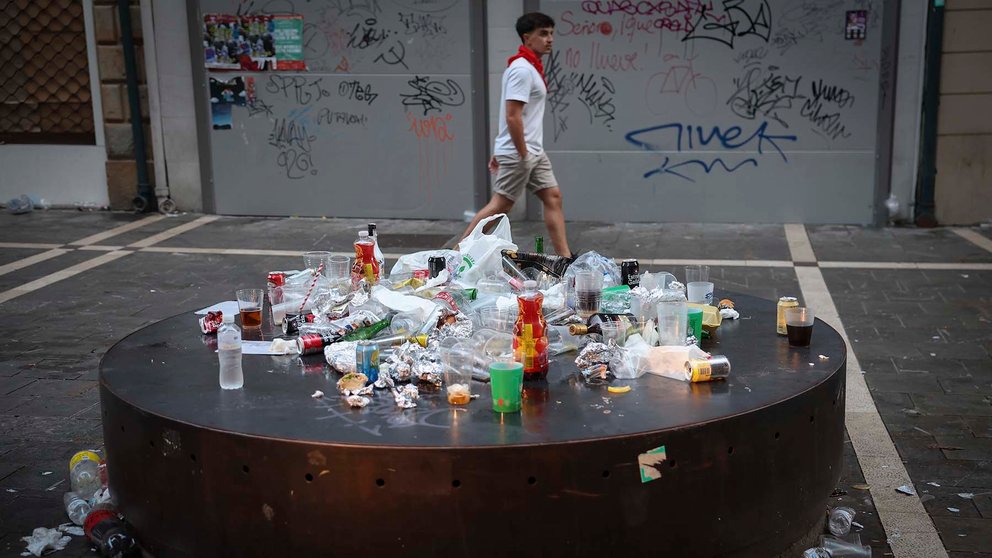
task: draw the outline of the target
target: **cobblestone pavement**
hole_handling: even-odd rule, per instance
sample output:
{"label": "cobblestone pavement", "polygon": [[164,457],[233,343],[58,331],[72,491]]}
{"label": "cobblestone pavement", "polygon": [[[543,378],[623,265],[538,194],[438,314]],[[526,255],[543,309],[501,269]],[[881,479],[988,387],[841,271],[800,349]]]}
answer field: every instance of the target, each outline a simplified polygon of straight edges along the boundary
{"label": "cobblestone pavement", "polygon": [[[572,246],[613,256],[640,258],[645,269],[677,271],[684,260],[710,260],[715,288],[773,299],[786,294],[804,294],[809,287],[799,270],[813,268],[821,275],[861,368],[868,393],[919,496],[901,496],[925,507],[919,529],[905,528],[907,513],[889,491],[865,483],[880,476],[878,456],[855,453],[865,442],[847,419],[852,438],[845,441],[843,477],[833,500],[856,508],[863,540],[873,545],[874,556],[928,556],[918,533],[936,529],[948,557],[992,558],[992,251],[973,237],[992,238],[987,229],[971,229],[972,238],[951,229],[875,229],[835,226],[799,227],[799,244],[781,225],[652,225],[572,223],[569,234]],[[97,382],[99,360],[111,345],[132,331],[169,316],[229,298],[232,282],[255,281],[270,269],[286,268],[305,249],[350,250],[353,234],[365,221],[341,219],[280,219],[186,215],[161,218],[119,213],[49,211],[20,216],[0,215],[0,315],[4,323],[0,344],[0,556],[19,556],[25,546],[19,539],[38,526],[53,527],[66,521],[61,505],[68,459],[78,449],[103,447]],[[463,229],[461,221],[379,221],[384,251],[391,255],[442,246]],[[513,234],[524,247],[535,234],[545,234],[541,223],[516,223]],[[92,556],[83,538],[75,537],[59,556]],[[817,261],[799,256],[805,245]]]}

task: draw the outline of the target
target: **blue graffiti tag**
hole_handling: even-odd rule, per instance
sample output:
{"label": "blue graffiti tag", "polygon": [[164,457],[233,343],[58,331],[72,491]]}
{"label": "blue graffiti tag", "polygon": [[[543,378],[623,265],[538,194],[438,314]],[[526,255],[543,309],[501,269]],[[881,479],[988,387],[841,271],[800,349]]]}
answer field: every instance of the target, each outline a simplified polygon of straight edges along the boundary
{"label": "blue graffiti tag", "polygon": [[[767,146],[779,154],[784,162],[788,162],[787,156],[777,142],[782,141],[797,141],[797,135],[771,135],[767,133],[768,121],[761,123],[755,131],[744,137],[742,127],[732,126],[722,130],[719,126],[713,126],[707,131],[704,127],[678,123],[669,123],[631,131],[624,136],[627,142],[647,151],[671,151],[684,152],[708,147],[713,142],[724,150],[732,151],[751,146],[759,155],[763,155]],[[720,167],[728,173],[733,173],[745,165],[758,166],[756,158],[748,158],[736,164],[729,165],[722,159],[717,157],[707,161],[700,159],[693,159],[672,164],[669,157],[665,157],[661,165],[645,173],[642,177],[647,178],[657,174],[670,174],[691,182],[696,181],[677,170],[693,165],[701,167],[706,174],[710,174],[715,168]],[[675,131],[674,137],[665,134],[669,131]],[[674,138],[674,146],[669,145]]]}

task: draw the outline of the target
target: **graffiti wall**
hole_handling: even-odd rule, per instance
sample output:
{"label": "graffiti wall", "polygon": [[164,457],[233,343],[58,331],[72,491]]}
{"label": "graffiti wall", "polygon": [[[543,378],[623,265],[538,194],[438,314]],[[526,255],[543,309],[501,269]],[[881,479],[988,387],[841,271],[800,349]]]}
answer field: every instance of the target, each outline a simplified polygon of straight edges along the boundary
{"label": "graffiti wall", "polygon": [[569,219],[670,221],[869,223],[872,215],[879,92],[892,86],[884,82],[891,71],[881,44],[881,3],[870,0],[616,0],[544,1],[540,9],[556,19],[554,51],[545,62],[550,90],[545,125],[546,146],[565,195]]}
{"label": "graffiti wall", "polygon": [[211,164],[217,212],[231,214],[457,218],[472,202],[472,155],[468,3],[460,0],[201,0],[200,17],[204,19],[203,42],[211,107],[210,133]]}

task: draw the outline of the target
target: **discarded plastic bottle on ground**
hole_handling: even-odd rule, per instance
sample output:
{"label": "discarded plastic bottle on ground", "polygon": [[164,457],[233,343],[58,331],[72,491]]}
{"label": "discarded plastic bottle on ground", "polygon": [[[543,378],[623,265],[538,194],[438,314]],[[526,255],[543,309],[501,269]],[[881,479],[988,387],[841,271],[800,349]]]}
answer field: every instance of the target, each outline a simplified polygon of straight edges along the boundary
{"label": "discarded plastic bottle on ground", "polygon": [[804,551],[803,558],[831,558],[830,552],[821,547],[816,547],[814,548],[810,548]]}
{"label": "discarded plastic bottle on ground", "polygon": [[524,379],[538,379],[546,377],[549,368],[548,357],[548,349],[547,324],[542,312],[543,296],[537,289],[537,281],[525,281],[524,286],[524,292],[518,295],[518,305],[519,311],[515,325],[513,343],[514,359],[524,365]]}
{"label": "discarded plastic bottle on ground", "polygon": [[133,538],[127,531],[125,526],[118,517],[115,511],[108,509],[98,509],[89,514],[84,524],[84,531],[87,537],[97,548],[101,555],[113,558],[128,558],[141,556],[141,551]]}
{"label": "discarded plastic bottle on ground", "polygon": [[238,389],[243,387],[244,379],[242,367],[242,344],[241,331],[234,323],[234,314],[224,314],[223,323],[218,333],[218,352],[220,368],[219,375],[220,387],[224,389]]}
{"label": "discarded plastic bottle on ground", "polygon": [[87,500],[79,496],[76,492],[65,492],[63,500],[67,515],[72,522],[77,525],[82,526],[86,518],[93,509]]}
{"label": "discarded plastic bottle on ground", "polygon": [[102,486],[99,473],[99,464],[100,458],[96,453],[90,450],[77,452],[70,460],[69,465],[69,474],[71,490],[82,498],[87,499],[91,498],[96,491]]}
{"label": "discarded plastic bottle on ground", "polygon": [[850,532],[853,520],[856,514],[855,510],[848,507],[839,507],[831,509],[828,522],[830,533],[838,537],[847,535]]}

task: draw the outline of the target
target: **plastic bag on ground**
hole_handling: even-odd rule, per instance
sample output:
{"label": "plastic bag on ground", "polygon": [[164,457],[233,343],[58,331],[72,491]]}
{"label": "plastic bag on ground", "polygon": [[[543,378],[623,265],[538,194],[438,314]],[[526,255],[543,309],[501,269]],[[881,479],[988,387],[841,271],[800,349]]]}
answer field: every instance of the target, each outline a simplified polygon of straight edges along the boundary
{"label": "plastic bag on ground", "polygon": [[[512,242],[509,220],[505,214],[497,214],[482,220],[465,239],[458,244],[458,251],[461,259],[456,272],[456,278],[458,283],[466,287],[474,287],[478,281],[489,275],[497,274],[502,269],[502,250],[518,250],[517,245]],[[488,234],[483,232],[484,228],[492,222],[496,222],[494,229]]]}
{"label": "plastic bag on ground", "polygon": [[371,295],[371,299],[385,307],[395,311],[411,314],[422,323],[427,321],[428,317],[437,305],[435,302],[417,296],[401,294],[390,290],[384,287],[377,285],[372,288]]}
{"label": "plastic bag on ground", "polygon": [[567,268],[563,279],[566,283],[570,280],[574,281],[575,274],[581,271],[598,271],[604,275],[603,288],[621,284],[621,276],[619,266],[610,258],[608,258],[594,251],[590,251],[582,254],[573,262]]}
{"label": "plastic bag on ground", "polygon": [[7,209],[9,213],[17,215],[18,214],[25,214],[34,210],[34,204],[30,198],[26,195],[22,194],[21,196],[12,199],[7,202]]}

